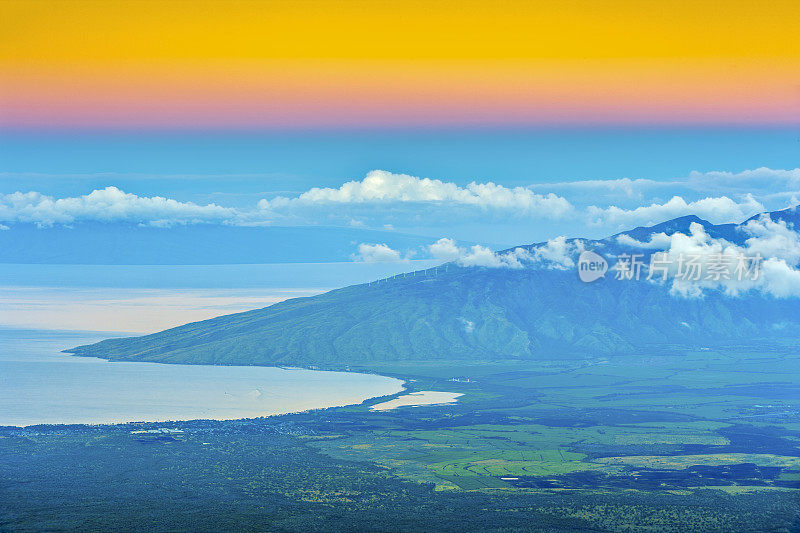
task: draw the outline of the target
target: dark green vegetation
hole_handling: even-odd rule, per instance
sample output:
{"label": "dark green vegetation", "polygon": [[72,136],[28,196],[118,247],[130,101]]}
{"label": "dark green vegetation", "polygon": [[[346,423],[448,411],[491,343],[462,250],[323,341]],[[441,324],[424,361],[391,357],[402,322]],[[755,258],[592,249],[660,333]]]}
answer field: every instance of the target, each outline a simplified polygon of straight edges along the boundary
{"label": "dark green vegetation", "polygon": [[[330,366],[385,361],[470,360],[474,361],[535,360],[556,355],[567,357],[655,352],[667,354],[676,348],[751,346],[761,349],[793,344],[800,333],[800,299],[776,299],[756,293],[732,299],[716,291],[699,300],[670,296],[668,288],[644,281],[615,281],[612,274],[591,284],[579,283],[575,269],[555,270],[530,266],[521,269],[460,267],[451,264],[370,284],[348,287],[314,297],[293,299],[262,309],[189,324],[148,336],[109,340],[71,350],[72,354],[122,360],[215,364],[324,364]],[[696,217],[685,217],[650,228],[638,228],[628,233],[640,239],[662,231],[686,231]],[[587,244],[609,256],[622,251],[642,253],[642,249],[624,249],[612,238]],[[740,241],[747,237],[734,226],[715,226],[705,223],[708,233]],[[772,218],[789,217],[779,212]],[[800,211],[789,212],[796,219]]]}
{"label": "dark green vegetation", "polygon": [[370,411],[367,405],[247,421],[175,423],[186,432],[185,438],[139,442],[128,433],[141,426],[88,427],[48,427],[0,430],[0,530],[330,531],[795,531],[800,524],[800,429],[797,391],[800,383],[797,353],[787,350],[765,353],[701,351],[623,357],[477,364],[388,362],[358,368],[407,378],[410,390],[436,390],[464,393],[456,405],[400,408],[392,411]]}

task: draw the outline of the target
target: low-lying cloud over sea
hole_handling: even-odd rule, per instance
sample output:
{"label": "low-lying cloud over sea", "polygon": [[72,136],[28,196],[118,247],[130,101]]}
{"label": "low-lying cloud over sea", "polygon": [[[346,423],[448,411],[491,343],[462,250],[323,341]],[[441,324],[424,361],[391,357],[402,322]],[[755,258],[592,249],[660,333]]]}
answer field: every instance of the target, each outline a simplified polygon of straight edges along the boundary
{"label": "low-lying cloud over sea", "polygon": [[169,227],[204,224],[238,226],[345,226],[470,240],[477,225],[485,228],[477,240],[485,240],[492,228],[517,227],[510,238],[527,236],[527,243],[561,234],[599,237],[636,226],[653,224],[672,218],[693,214],[716,224],[738,223],[759,212],[784,208],[800,203],[800,169],[758,168],[740,172],[692,172],[688,176],[667,181],[646,179],[581,180],[531,184],[527,186],[508,186],[489,181],[461,184],[443,179],[421,177],[381,170],[370,171],[363,178],[351,180],[334,187],[313,187],[292,195],[276,194],[262,198],[250,206],[227,206],[214,203],[201,204],[162,196],[146,196],[126,192],[112,185],[77,196],[57,197],[36,191],[22,190],[0,195],[0,230],[13,231],[14,224],[33,224],[43,227],[80,224],[84,222],[127,223],[153,227]]}

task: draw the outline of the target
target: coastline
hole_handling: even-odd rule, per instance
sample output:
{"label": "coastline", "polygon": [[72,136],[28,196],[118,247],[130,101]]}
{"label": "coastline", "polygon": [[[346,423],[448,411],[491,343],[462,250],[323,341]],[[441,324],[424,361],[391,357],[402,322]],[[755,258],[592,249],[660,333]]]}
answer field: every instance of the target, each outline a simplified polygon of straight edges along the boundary
{"label": "coastline", "polygon": [[[145,421],[154,424],[183,423],[194,420],[217,421],[247,420],[372,404],[407,392],[407,382],[397,376],[389,376],[367,371],[347,371],[341,368],[308,368],[271,365],[209,365],[122,361],[95,357],[75,356],[53,348],[52,338],[44,345],[26,344],[27,340],[10,336],[6,336],[6,358],[0,360],[9,387],[4,391],[8,417],[0,427],[27,428],[38,426],[113,426]],[[60,413],[70,414],[58,419]]]}

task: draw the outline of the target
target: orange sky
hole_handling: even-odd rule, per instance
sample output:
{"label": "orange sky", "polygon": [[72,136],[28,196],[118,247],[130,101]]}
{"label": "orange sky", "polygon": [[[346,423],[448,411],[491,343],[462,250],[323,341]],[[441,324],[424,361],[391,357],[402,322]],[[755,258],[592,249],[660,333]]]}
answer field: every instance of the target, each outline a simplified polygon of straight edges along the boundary
{"label": "orange sky", "polygon": [[800,50],[795,33],[800,24],[800,3],[783,1],[765,3],[704,1],[526,2],[309,1],[126,1],[14,0],[0,3],[0,124],[9,127],[282,127],[287,126],[587,123],[800,123]]}

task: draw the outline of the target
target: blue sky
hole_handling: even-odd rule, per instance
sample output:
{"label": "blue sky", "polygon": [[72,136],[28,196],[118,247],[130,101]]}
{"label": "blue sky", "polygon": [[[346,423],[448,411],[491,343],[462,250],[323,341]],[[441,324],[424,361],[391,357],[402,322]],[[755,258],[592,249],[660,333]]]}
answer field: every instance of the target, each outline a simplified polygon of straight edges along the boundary
{"label": "blue sky", "polygon": [[[8,131],[0,134],[0,159],[4,172],[70,174],[117,173],[170,174],[263,174],[280,189],[300,189],[311,185],[331,186],[376,168],[461,182],[490,180],[507,185],[525,185],[542,181],[636,177],[662,179],[685,175],[692,170],[704,171],[719,170],[737,171],[764,166],[775,168],[794,168],[800,158],[800,128],[781,127],[761,128],[677,128],[552,128],[515,129],[343,130],[259,132],[106,132],[78,131],[64,132]],[[225,186],[241,192],[264,188],[264,181],[229,181],[217,184],[198,184],[202,189],[188,187],[183,192],[194,194]],[[82,182],[61,182],[62,190],[52,189],[53,194],[81,192],[67,187],[82,186]],[[5,179],[2,183],[4,189],[21,183]]]}
{"label": "blue sky", "polygon": [[[545,239],[561,234],[598,237],[635,224],[654,222],[694,209],[718,222],[732,221],[761,206],[773,210],[792,203],[797,181],[791,176],[774,177],[768,173],[742,178],[720,178],[719,172],[738,173],[765,167],[779,172],[799,167],[800,131],[794,128],[605,128],[375,130],[188,132],[5,132],[0,139],[0,194],[34,191],[52,199],[77,198],[110,186],[141,198],[159,196],[181,202],[250,211],[278,196],[292,200],[316,187],[337,190],[347,181],[360,181],[377,168],[396,175],[434,179],[459,188],[490,183],[509,190],[522,186],[541,196],[554,195],[567,201],[579,214],[553,214],[557,204],[544,202],[521,213],[517,203],[499,209],[495,203],[431,202],[364,199],[346,201],[297,202],[258,216],[257,222],[278,225],[346,225],[508,245]],[[631,214],[637,207],[668,204],[676,194],[687,204]],[[724,198],[731,201],[694,206],[693,201]],[[621,178],[652,180],[622,184]],[[215,224],[228,215],[213,215]],[[17,221],[7,216],[4,225]]]}
{"label": "blue sky", "polygon": [[[153,232],[193,223],[194,245],[203,245],[204,224],[342,226],[343,231],[315,231],[300,245],[319,251],[334,245],[344,250],[335,263],[284,265],[146,267],[63,265],[1,265],[6,283],[19,287],[4,290],[5,312],[0,323],[14,326],[129,331],[152,331],[187,321],[268,304],[291,295],[305,294],[425,267],[469,252],[468,245],[475,242],[500,247],[554,239],[558,235],[597,237],[691,213],[716,222],[738,222],[760,210],[784,208],[800,198],[800,131],[790,128],[553,128],[529,129],[416,130],[168,133],[164,132],[6,132],[0,135],[0,231],[13,244],[16,224],[39,224],[43,229],[82,226],[94,238],[97,223],[153,226]],[[279,247],[286,232],[271,230],[257,245]],[[154,288],[163,298],[143,322],[141,307],[153,306]],[[39,241],[47,247],[47,238],[64,238],[56,231]],[[423,236],[410,240],[405,233]]]}

